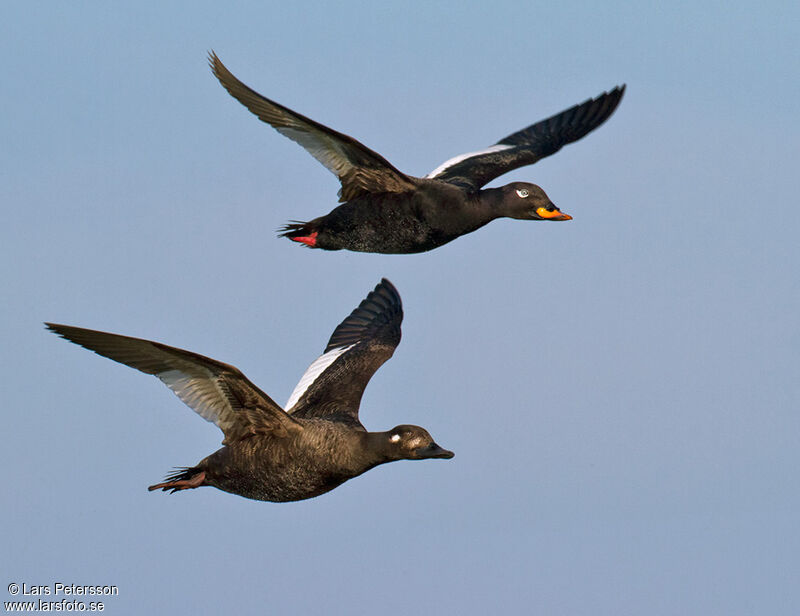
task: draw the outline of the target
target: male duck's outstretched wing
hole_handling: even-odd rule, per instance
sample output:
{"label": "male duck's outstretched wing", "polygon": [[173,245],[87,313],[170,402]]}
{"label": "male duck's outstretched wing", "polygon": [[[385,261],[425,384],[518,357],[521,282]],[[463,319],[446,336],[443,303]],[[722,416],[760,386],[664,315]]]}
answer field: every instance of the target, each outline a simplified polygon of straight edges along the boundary
{"label": "male duck's outstretched wing", "polygon": [[512,134],[484,150],[463,154],[450,159],[428,174],[425,178],[442,180],[472,190],[477,190],[495,178],[519,167],[532,164],[543,158],[555,153],[565,145],[578,140],[605,122],[617,107],[626,89],[623,85],[530,126]]}
{"label": "male duck's outstretched wing", "polygon": [[237,368],[194,353],[151,341],[59,324],[46,323],[47,328],[64,338],[108,358],[157,377],[166,385],[186,404],[204,418],[215,423],[224,433],[223,445],[255,434],[271,433],[279,437],[301,430],[301,425],[290,417],[268,396],[248,380]]}
{"label": "male duck's outstretched wing", "polygon": [[292,393],[286,405],[287,412],[294,417],[311,418],[329,418],[360,426],[358,415],[361,398],[369,380],[381,365],[391,357],[401,338],[402,304],[398,292],[388,280],[383,279],[376,287],[360,304],[334,331],[322,355],[309,366]]}
{"label": "male duck's outstretched wing", "polygon": [[322,164],[338,177],[341,183],[340,201],[344,202],[366,193],[405,192],[416,188],[416,181],[398,170],[380,155],[349,136],[335,131],[262,96],[237,79],[223,64],[212,51],[209,55],[210,65],[214,74],[229,93],[263,121],[274,127],[277,131],[301,145]]}

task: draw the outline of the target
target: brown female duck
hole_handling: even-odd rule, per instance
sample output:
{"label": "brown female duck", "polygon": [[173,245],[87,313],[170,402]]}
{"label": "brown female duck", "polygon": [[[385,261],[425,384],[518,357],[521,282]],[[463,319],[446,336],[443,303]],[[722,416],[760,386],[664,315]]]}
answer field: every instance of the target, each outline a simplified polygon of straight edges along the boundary
{"label": "brown female duck", "polygon": [[224,434],[223,447],[194,466],[180,469],[149,489],[178,491],[207,485],[252,499],[279,502],[302,500],[320,495],[378,465],[404,459],[452,458],[454,454],[438,446],[424,428],[402,424],[386,432],[367,432],[358,418],[361,397],[371,376],[392,355],[401,337],[402,306],[398,292],[385,278],[334,331],[322,355],[310,365],[288,400],[285,411],[234,367],[194,353],[150,341],[64,325],[46,324],[51,331],[96,353],[158,377],[198,414],[217,425]]}

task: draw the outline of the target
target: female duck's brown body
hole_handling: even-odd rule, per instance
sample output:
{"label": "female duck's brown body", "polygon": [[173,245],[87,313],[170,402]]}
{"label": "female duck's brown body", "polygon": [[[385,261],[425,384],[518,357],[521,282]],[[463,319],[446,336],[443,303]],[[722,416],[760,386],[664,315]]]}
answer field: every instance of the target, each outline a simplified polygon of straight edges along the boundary
{"label": "female duck's brown body", "polygon": [[[391,442],[389,433],[371,433],[335,422],[321,419],[302,420],[302,432],[285,439],[276,439],[270,436],[255,435],[236,445],[223,447],[203,460],[194,467],[182,471],[180,479],[190,481],[200,473],[204,473],[202,484],[251,499],[278,502],[296,501],[318,496],[379,465],[397,459],[385,444]],[[151,490],[160,488],[171,489],[170,481],[150,487]]]}
{"label": "female duck's brown body", "polygon": [[280,235],[312,248],[384,253],[416,253],[431,250],[501,217],[529,220],[570,220],[550,200],[542,189],[534,184],[518,182],[496,189],[482,189],[491,180],[518,167],[531,164],[558,151],[563,146],[579,139],[602,124],[615,110],[625,92],[623,85],[512,134],[486,149],[453,157],[422,179],[402,173],[380,155],[349,136],[331,129],[262,96],[237,79],[212,52],[209,58],[213,72],[228,92],[262,120],[301,145],[341,180],[340,205],[328,214],[307,222],[293,222],[285,226]]}
{"label": "female duck's brown body", "polygon": [[280,502],[300,500],[318,496],[382,463],[405,459],[451,458],[454,454],[438,446],[424,428],[404,424],[386,432],[367,432],[357,416],[362,394],[372,375],[393,353],[400,340],[402,306],[396,290],[385,278],[335,330],[322,356],[312,363],[291,395],[285,411],[234,367],[188,351],[145,340],[57,324],[47,324],[48,328],[67,339],[104,356],[158,377],[196,412],[219,426],[224,434],[223,447],[194,466],[180,469],[150,488],[175,491],[208,486],[253,499]]}

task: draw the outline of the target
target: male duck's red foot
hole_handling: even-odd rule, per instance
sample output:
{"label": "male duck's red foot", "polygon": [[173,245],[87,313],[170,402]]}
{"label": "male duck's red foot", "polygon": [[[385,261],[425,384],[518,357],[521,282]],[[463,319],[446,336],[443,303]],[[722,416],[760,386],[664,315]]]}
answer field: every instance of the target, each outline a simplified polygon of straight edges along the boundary
{"label": "male duck's red foot", "polygon": [[316,231],[307,236],[297,237],[288,237],[293,241],[299,242],[305,244],[310,247],[316,247],[318,233]]}
{"label": "male duck's red foot", "polygon": [[161,489],[165,491],[172,490],[172,492],[200,487],[204,483],[206,475],[204,471],[198,473],[187,479],[177,479],[168,481],[147,487],[149,492],[157,489]]}

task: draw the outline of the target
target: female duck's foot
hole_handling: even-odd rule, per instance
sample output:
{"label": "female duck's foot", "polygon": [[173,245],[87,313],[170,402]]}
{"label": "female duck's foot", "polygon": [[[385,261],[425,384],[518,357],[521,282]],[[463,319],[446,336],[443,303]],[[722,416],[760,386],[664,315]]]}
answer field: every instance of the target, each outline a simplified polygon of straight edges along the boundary
{"label": "female duck's foot", "polygon": [[191,469],[187,469],[167,478],[167,481],[154,485],[148,487],[148,491],[160,489],[166,491],[171,489],[171,493],[182,490],[200,487],[204,483],[206,475],[204,471],[194,474],[190,474]]}

